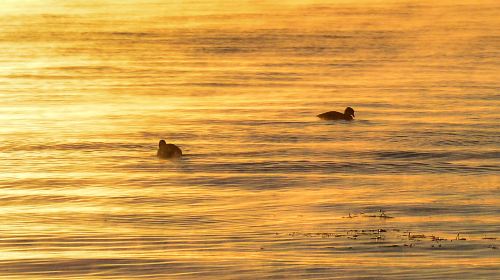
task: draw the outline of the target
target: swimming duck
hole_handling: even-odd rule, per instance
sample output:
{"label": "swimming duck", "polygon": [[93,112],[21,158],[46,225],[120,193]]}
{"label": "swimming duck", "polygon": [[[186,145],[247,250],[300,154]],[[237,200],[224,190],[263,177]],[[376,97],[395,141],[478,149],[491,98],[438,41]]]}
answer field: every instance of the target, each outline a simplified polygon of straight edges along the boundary
{"label": "swimming duck", "polygon": [[341,113],[336,111],[331,111],[327,112],[317,115],[317,117],[318,117],[325,120],[347,120],[349,121],[354,119],[354,109],[350,107],[347,107],[344,112],[345,113]]}
{"label": "swimming duck", "polygon": [[159,148],[157,152],[157,156],[160,158],[168,159],[169,158],[180,158],[182,155],[182,150],[177,146],[173,144],[167,144],[164,140],[160,140],[159,143]]}

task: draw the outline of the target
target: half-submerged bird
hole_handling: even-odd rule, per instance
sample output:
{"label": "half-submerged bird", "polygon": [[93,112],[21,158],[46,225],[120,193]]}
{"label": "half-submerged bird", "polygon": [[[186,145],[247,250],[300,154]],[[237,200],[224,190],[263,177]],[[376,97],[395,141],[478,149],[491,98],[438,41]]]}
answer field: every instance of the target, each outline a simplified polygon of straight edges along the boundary
{"label": "half-submerged bird", "polygon": [[157,152],[157,156],[160,158],[166,159],[179,158],[182,156],[182,150],[177,146],[173,144],[167,144],[164,140],[160,140],[159,143],[159,148]]}
{"label": "half-submerged bird", "polygon": [[336,111],[331,111],[327,112],[317,115],[317,117],[318,117],[325,120],[345,120],[349,121],[354,119],[354,109],[350,107],[347,107],[344,112],[345,113],[341,113]]}

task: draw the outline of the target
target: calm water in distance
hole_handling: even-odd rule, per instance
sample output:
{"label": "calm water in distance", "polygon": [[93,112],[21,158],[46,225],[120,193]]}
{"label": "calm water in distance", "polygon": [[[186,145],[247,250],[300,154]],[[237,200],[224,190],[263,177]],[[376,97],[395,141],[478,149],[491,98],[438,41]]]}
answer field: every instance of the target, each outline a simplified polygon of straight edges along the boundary
{"label": "calm water in distance", "polygon": [[[94,0],[88,1],[2,0],[0,10],[0,279],[493,279],[500,274],[500,81],[500,6],[497,1],[280,1],[142,1]],[[187,156],[178,162],[159,160],[155,156],[159,138],[179,145]],[[342,111],[348,105],[356,110],[355,122],[331,122],[318,120],[314,115],[331,110]]]}

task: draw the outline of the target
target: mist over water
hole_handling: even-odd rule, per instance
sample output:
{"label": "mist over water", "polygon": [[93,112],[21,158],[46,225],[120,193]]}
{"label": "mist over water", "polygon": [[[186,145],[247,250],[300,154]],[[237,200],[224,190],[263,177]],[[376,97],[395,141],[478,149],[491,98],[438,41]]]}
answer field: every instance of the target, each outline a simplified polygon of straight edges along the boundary
{"label": "mist over water", "polygon": [[[493,279],[499,272],[500,192],[500,84],[497,77],[500,70],[500,5],[494,1],[317,1],[296,1],[237,3],[231,1],[166,3],[159,1],[27,1],[2,1],[0,12],[0,279],[191,279],[195,277],[225,279]],[[159,139],[178,145],[185,155],[180,161],[158,160],[155,155]],[[349,105],[357,112],[354,122],[319,120],[316,115],[330,110],[342,111]]]}

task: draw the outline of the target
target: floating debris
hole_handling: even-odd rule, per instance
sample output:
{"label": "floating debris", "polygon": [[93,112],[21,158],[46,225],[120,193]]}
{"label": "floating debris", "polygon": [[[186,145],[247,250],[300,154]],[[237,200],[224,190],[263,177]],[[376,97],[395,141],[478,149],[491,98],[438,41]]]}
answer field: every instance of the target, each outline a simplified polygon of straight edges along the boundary
{"label": "floating debris", "polygon": [[341,217],[344,218],[354,218],[359,216],[357,215],[351,215],[351,213],[349,213],[348,216]]}
{"label": "floating debris", "polygon": [[419,234],[411,235],[411,232],[408,232],[408,239],[425,239],[426,237],[425,235],[421,234]]}
{"label": "floating debris", "polygon": [[432,240],[433,241],[439,242],[440,241],[446,241],[447,239],[442,238],[432,235],[430,236],[429,236]]}
{"label": "floating debris", "polygon": [[361,212],[357,214],[355,213],[349,212],[347,216],[342,216],[342,218],[349,219],[360,217],[365,217],[376,218],[391,219],[395,217],[391,216],[390,216],[386,214],[384,210],[380,209],[377,213],[368,214],[364,212]]}
{"label": "floating debris", "polygon": [[[486,250],[498,250],[499,244],[496,244],[497,237],[488,237],[466,238],[462,237],[462,233],[457,233],[456,236],[449,238],[444,238],[434,234],[415,233],[400,229],[385,229],[379,228],[373,229],[366,228],[362,229],[344,229],[340,232],[293,232],[286,234],[276,235],[273,231],[272,235],[278,238],[281,236],[289,236],[293,238],[303,239],[298,242],[307,242],[308,239],[321,239],[325,240],[332,239],[332,243],[340,242],[347,246],[343,247],[335,246],[336,250],[371,250],[369,247],[384,249],[381,248],[392,248],[398,251],[407,248],[406,250],[461,250],[466,249],[475,250],[480,247]],[[358,248],[354,248],[348,245],[353,245],[359,242],[363,245]],[[333,239],[340,239],[334,241]]]}
{"label": "floating debris", "polygon": [[366,215],[364,216],[367,217],[376,218],[391,219],[395,217],[393,217],[388,215],[381,209],[380,209],[378,214]]}
{"label": "floating debris", "polygon": [[460,240],[464,241],[468,239],[464,238],[460,238],[460,233],[457,233],[456,239],[454,240]]}

